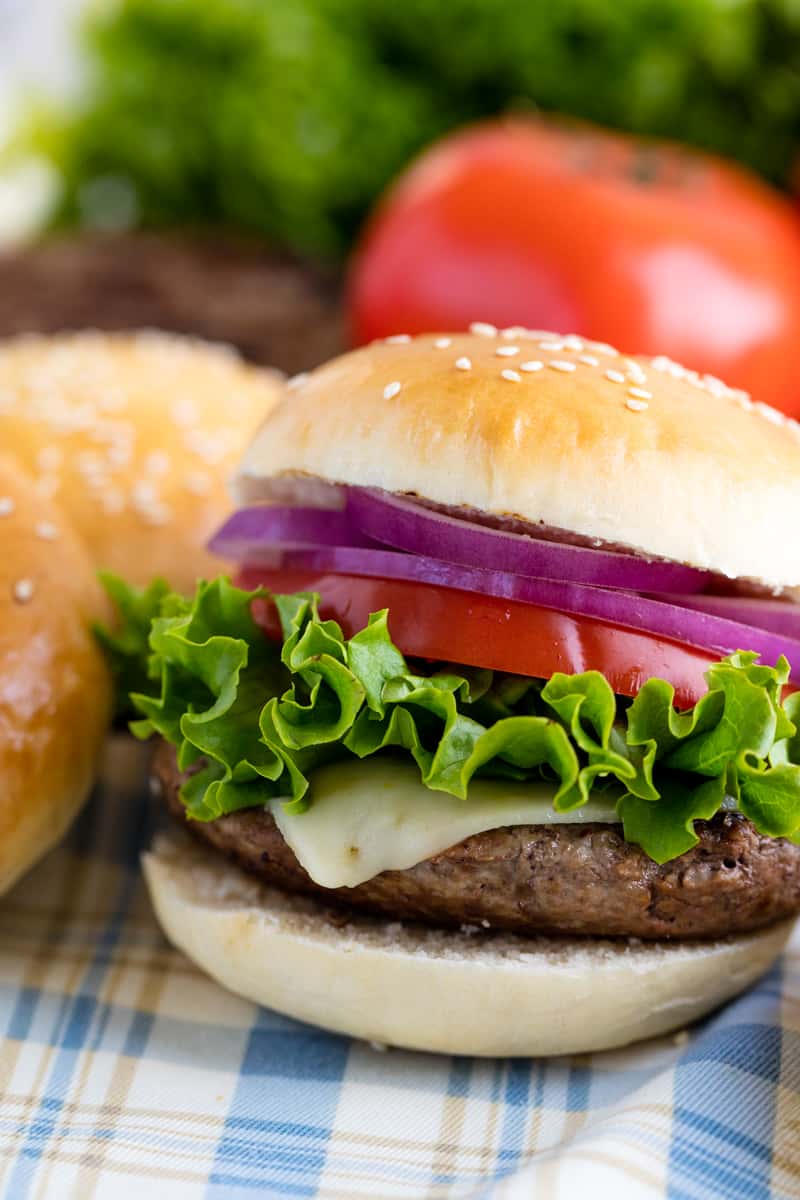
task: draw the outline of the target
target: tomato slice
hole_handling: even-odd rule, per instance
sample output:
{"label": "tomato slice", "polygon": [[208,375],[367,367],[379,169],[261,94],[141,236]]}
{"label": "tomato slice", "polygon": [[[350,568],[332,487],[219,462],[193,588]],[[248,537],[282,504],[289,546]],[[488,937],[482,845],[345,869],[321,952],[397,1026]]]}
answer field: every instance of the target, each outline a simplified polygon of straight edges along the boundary
{"label": "tomato slice", "polygon": [[[634,696],[647,679],[655,676],[670,681],[676,689],[676,704],[688,708],[707,690],[703,675],[716,656],[709,652],[586,617],[577,617],[523,603],[441,588],[431,584],[339,574],[243,567],[236,582],[249,590],[262,585],[273,592],[318,591],[322,616],[337,620],[348,638],[366,625],[370,612],[389,609],[389,628],[396,645],[408,656],[458,663],[546,679],[556,672],[576,673],[592,669],[601,671],[618,694]],[[254,606],[254,616],[272,638],[281,633],[273,605],[259,600]]]}

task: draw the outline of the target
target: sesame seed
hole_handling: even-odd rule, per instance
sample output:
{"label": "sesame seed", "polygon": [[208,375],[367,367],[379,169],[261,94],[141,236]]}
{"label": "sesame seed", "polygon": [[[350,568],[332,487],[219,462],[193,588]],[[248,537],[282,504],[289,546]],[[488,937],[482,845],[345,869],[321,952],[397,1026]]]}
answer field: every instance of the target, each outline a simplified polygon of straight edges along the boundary
{"label": "sesame seed", "polygon": [[166,506],[160,505],[154,505],[150,507],[141,507],[136,510],[139,517],[143,523],[152,526],[161,526],[168,523],[171,516],[171,512]]}
{"label": "sesame seed", "polygon": [[571,334],[566,336],[563,340],[566,347],[576,351],[581,351],[584,347],[584,343],[583,339],[573,334]]}
{"label": "sesame seed", "polygon": [[148,474],[163,475],[169,470],[170,462],[170,457],[164,450],[153,450],[145,457],[144,464],[144,469]]}
{"label": "sesame seed", "polygon": [[24,578],[17,581],[13,587],[13,596],[15,601],[19,603],[27,603],[32,599],[34,592],[34,585],[32,580],[28,578]]}
{"label": "sesame seed", "polygon": [[472,362],[470,358],[466,356],[461,356],[455,362],[455,367],[461,370],[470,370],[472,367]]}
{"label": "sesame seed", "polygon": [[148,480],[138,480],[133,484],[132,491],[132,497],[135,505],[142,506],[157,502],[157,492],[154,484]]}
{"label": "sesame seed", "polygon": [[770,406],[761,402],[756,402],[754,406],[755,410],[760,413],[760,415],[773,424],[778,426],[782,426],[786,424],[787,420],[784,414]]}
{"label": "sesame seed", "polygon": [[406,334],[397,334],[385,338],[385,344],[405,344],[411,341],[410,335]]}
{"label": "sesame seed", "polygon": [[606,370],[605,377],[609,380],[616,383],[622,383],[626,382],[624,374],[615,370]]}
{"label": "sesame seed", "polygon": [[107,488],[100,494],[100,502],[104,511],[110,514],[122,512],[125,508],[125,500],[123,495],[117,488]]}
{"label": "sesame seed", "polygon": [[41,521],[35,527],[35,535],[42,540],[48,541],[52,541],[56,539],[58,535],[58,529],[53,523],[46,521]]}
{"label": "sesame seed", "polygon": [[[293,390],[302,386],[307,380],[309,376],[308,372],[302,372],[295,375],[288,380],[286,384],[287,389]],[[177,421],[175,423],[181,423],[183,422]]]}
{"label": "sesame seed", "polygon": [[38,494],[46,498],[50,498],[54,496],[59,492],[61,485],[60,479],[54,475],[43,475],[38,478],[36,482],[36,489]]}
{"label": "sesame seed", "polygon": [[587,354],[583,354],[579,356],[579,361],[584,364],[590,366],[599,366],[599,360],[595,356]]}
{"label": "sesame seed", "polygon": [[551,369],[566,373],[570,373],[576,371],[576,365],[574,362],[561,360],[550,360],[547,364]]}
{"label": "sesame seed", "polygon": [[499,346],[494,353],[498,356],[505,357],[511,357],[517,355],[519,352],[519,347],[515,346]]}
{"label": "sesame seed", "polygon": [[526,336],[527,332],[523,326],[513,326],[502,329],[500,332],[500,336],[508,340],[515,338]]}
{"label": "sesame seed", "polygon": [[532,373],[543,369],[544,363],[538,360],[529,360],[520,364],[520,370],[526,372]]}
{"label": "sesame seed", "polygon": [[201,496],[209,494],[212,487],[212,479],[208,474],[201,472],[192,472],[184,478],[184,486],[190,493]]}
{"label": "sesame seed", "polygon": [[492,324],[484,322],[474,322],[469,326],[469,331],[473,334],[488,337],[492,337],[497,336],[497,328]]}
{"label": "sesame seed", "polygon": [[15,510],[16,506],[14,500],[10,497],[0,497],[0,517],[10,516]]}
{"label": "sesame seed", "polygon": [[93,451],[83,451],[76,456],[76,465],[80,474],[85,477],[89,477],[100,473],[105,469],[101,458],[99,454]]}
{"label": "sesame seed", "polygon": [[634,412],[638,412],[645,411],[649,406],[647,400],[632,398],[628,398],[626,401],[626,408]]}
{"label": "sesame seed", "polygon": [[383,396],[385,400],[390,400],[396,396],[401,390],[402,385],[400,381],[393,381],[386,386],[383,391]]}
{"label": "sesame seed", "polygon": [[632,359],[626,358],[624,362],[627,368],[627,372],[629,376],[634,383],[641,384],[646,382],[646,374],[639,363]]}
{"label": "sesame seed", "polygon": [[219,435],[213,435],[199,428],[186,430],[183,439],[184,445],[189,451],[209,464],[219,463],[225,456],[227,447],[219,441]]}
{"label": "sesame seed", "polygon": [[[198,419],[197,407],[190,397],[184,396],[176,399],[170,406],[170,417],[176,426],[187,428],[194,426]],[[301,377],[295,376],[287,385],[288,387],[297,386],[296,381]]]}
{"label": "sesame seed", "polygon": [[588,345],[590,349],[602,355],[614,357],[618,357],[619,353],[617,349],[606,343],[595,341],[591,341]]}
{"label": "sesame seed", "polygon": [[506,380],[512,382],[521,382],[522,376],[516,371],[508,368],[501,370],[501,377]]}
{"label": "sesame seed", "polygon": [[63,460],[63,453],[61,449],[55,446],[42,447],[37,456],[37,464],[41,472],[50,472],[59,468]]}
{"label": "sesame seed", "polygon": [[703,382],[707,389],[712,395],[719,396],[726,395],[729,390],[723,381],[714,376],[706,373],[703,377]]}
{"label": "sesame seed", "polygon": [[650,391],[637,387],[632,387],[628,389],[628,396],[644,400],[652,400],[652,394]]}
{"label": "sesame seed", "polygon": [[543,350],[557,352],[562,351],[565,347],[564,341],[558,341],[546,340],[539,343],[539,348]]}
{"label": "sesame seed", "polygon": [[116,444],[108,447],[106,454],[107,463],[112,467],[121,467],[126,465],[130,462],[132,455],[132,451],[128,445]]}
{"label": "sesame seed", "polygon": [[440,337],[435,340],[434,344],[435,348],[440,349],[448,348],[451,345],[452,339],[448,337]]}

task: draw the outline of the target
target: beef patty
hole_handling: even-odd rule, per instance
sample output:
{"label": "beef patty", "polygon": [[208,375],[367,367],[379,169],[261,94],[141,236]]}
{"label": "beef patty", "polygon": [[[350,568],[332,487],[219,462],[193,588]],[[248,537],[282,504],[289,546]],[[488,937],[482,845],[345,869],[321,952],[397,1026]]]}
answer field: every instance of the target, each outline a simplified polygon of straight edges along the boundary
{"label": "beef patty", "polygon": [[207,823],[187,820],[178,793],[183,777],[178,770],[174,748],[164,743],[156,753],[153,770],[168,809],[198,837],[213,845],[245,870],[282,889],[324,897],[337,904],[398,919],[418,920],[441,926],[476,925],[528,934],[552,933],[649,938],[716,937],[760,928],[800,910],[800,845],[760,835],[749,821],[735,813],[718,814],[713,820],[696,822],[699,843],[691,851],[659,867],[638,847],[625,842],[618,827],[600,824],[504,827],[473,836],[411,868],[385,872],[354,888],[327,889],[316,884],[300,865],[269,813],[259,809],[242,810]]}

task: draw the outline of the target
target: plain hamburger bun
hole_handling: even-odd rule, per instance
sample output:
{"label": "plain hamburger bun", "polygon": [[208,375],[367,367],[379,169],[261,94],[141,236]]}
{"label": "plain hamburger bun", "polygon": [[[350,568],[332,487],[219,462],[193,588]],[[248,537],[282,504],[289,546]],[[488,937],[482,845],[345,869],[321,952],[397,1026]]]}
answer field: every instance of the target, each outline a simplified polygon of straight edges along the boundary
{"label": "plain hamburger bun", "polygon": [[131,583],[144,584],[161,574],[179,590],[193,590],[197,577],[218,574],[222,564],[204,550],[206,540],[230,509],[227,480],[251,435],[282,392],[276,377],[246,364],[230,348],[148,331],[135,334],[88,333],[23,337],[0,344],[0,437],[34,478],[40,495],[57,500],[90,550],[95,566],[123,574]]}
{"label": "plain hamburger bun", "polygon": [[107,669],[91,630],[92,622],[109,616],[87,552],[63,515],[50,502],[37,495],[32,483],[5,455],[0,460],[0,535],[3,551],[0,561],[0,893],[5,892],[16,879],[59,840],[83,804],[92,784],[111,710],[111,687]]}
{"label": "plain hamburger bun", "polygon": [[480,333],[391,338],[337,358],[297,383],[265,423],[244,458],[238,483],[239,497],[247,501],[284,495],[296,475],[417,494],[436,503],[517,518],[735,577],[748,577],[775,588],[800,584],[800,426],[711,378],[697,376],[662,357],[633,360],[606,346],[569,336],[478,326]]}
{"label": "plain hamburger bun", "polygon": [[215,853],[176,830],[160,836],[142,862],[158,918],[170,940],[219,983],[247,999],[324,1028],[387,1045],[452,1054],[518,1056],[582,1053],[612,1048],[677,1029],[707,1013],[754,982],[772,963],[787,941],[793,922],[782,922],[762,932],[711,942],[640,942],[521,937],[437,930],[348,914],[312,899],[288,894],[259,884]]}

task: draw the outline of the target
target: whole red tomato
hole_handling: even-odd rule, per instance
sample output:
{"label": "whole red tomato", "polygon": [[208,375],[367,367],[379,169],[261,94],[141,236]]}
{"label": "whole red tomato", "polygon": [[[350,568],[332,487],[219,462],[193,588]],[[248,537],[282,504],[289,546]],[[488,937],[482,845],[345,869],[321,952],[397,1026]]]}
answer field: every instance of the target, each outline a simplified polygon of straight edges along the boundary
{"label": "whole red tomato", "polygon": [[671,143],[649,142],[587,126],[516,117],[470,127],[436,144],[404,173],[379,204],[356,251],[348,281],[352,337],[359,343],[390,334],[465,328],[473,320],[581,333],[634,353],[660,353],[750,391],[756,398],[800,414],[800,223],[790,202],[751,174],[731,164]]}

